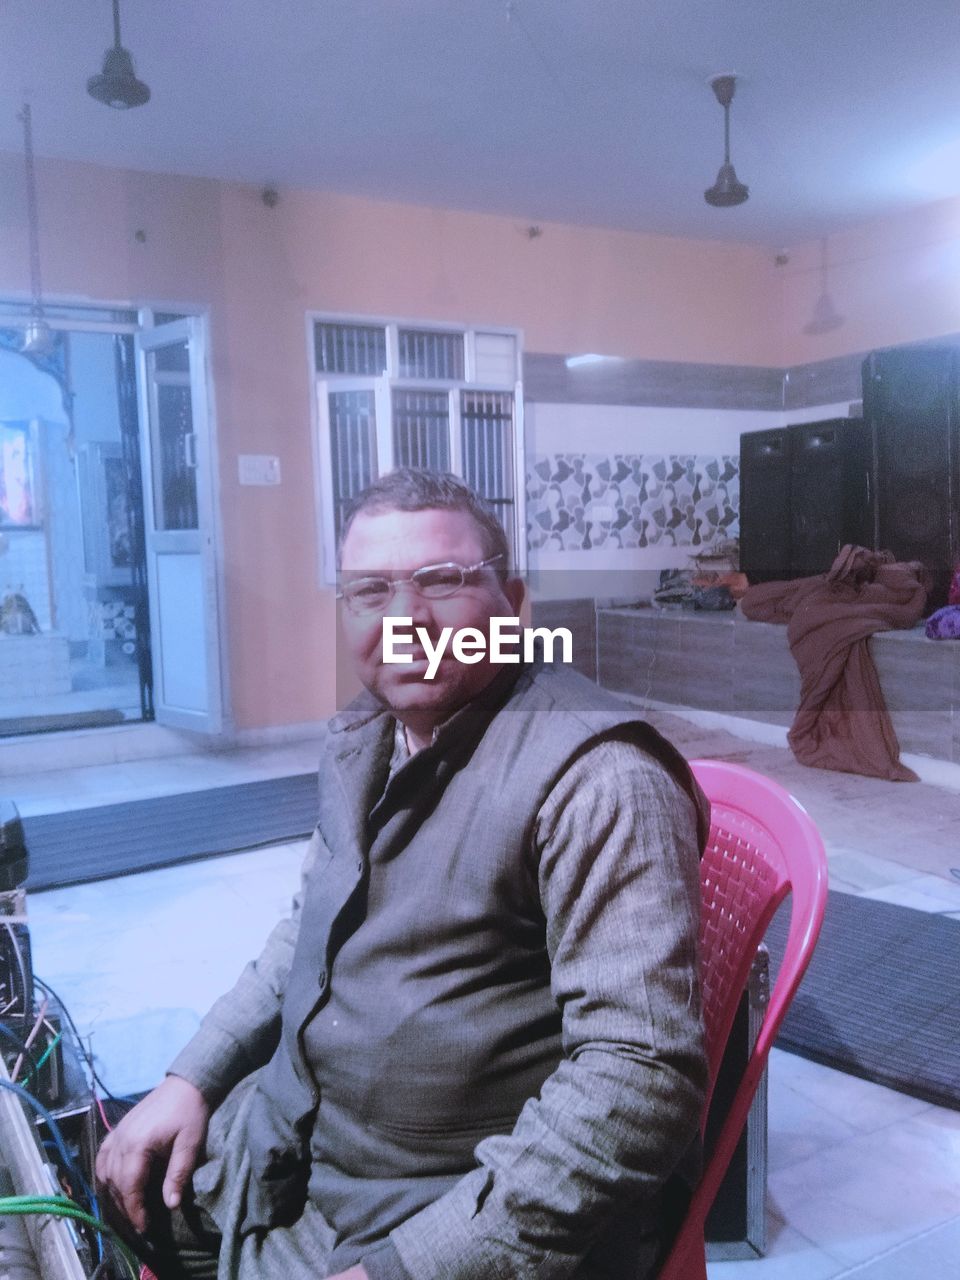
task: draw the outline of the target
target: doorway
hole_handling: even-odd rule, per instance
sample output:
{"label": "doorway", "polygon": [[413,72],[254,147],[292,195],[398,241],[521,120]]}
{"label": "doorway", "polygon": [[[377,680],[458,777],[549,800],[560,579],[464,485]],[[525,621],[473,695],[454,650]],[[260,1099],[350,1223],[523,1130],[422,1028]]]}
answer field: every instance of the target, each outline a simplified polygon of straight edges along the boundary
{"label": "doorway", "polygon": [[[221,724],[213,518],[205,376],[205,332],[202,318],[131,312],[90,317],[58,313],[52,350],[39,354],[22,352],[22,329],[0,323],[0,737],[99,727],[154,720],[215,732]],[[175,525],[178,557],[162,562],[157,550],[170,550],[170,537],[157,539],[157,526]],[[159,485],[168,507],[145,499]],[[171,670],[184,674],[180,682],[171,698]],[[158,576],[157,568],[176,567],[172,589],[169,573]],[[171,494],[188,499],[171,508]]]}

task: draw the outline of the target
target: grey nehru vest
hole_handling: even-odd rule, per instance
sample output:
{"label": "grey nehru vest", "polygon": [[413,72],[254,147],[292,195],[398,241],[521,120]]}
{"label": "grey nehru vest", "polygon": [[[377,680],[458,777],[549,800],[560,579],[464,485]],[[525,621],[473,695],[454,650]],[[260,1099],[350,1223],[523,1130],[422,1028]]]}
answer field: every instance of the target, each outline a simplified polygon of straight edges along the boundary
{"label": "grey nehru vest", "polygon": [[309,1193],[338,1234],[337,1271],[362,1255],[363,1247],[439,1196],[475,1164],[473,1149],[485,1135],[510,1131],[521,1108],[561,1061],[560,1014],[551,990],[533,830],[539,810],[567,763],[594,739],[612,732],[628,732],[689,788],[689,772],[681,757],[627,706],[569,670],[538,666],[504,669],[481,696],[449,719],[433,743],[388,777],[395,721],[366,694],[331,721],[320,768],[319,831],[323,846],[306,886],[299,936],[284,1001],[281,1044],[260,1077],[248,1125],[251,1174],[245,1231],[294,1221]]}

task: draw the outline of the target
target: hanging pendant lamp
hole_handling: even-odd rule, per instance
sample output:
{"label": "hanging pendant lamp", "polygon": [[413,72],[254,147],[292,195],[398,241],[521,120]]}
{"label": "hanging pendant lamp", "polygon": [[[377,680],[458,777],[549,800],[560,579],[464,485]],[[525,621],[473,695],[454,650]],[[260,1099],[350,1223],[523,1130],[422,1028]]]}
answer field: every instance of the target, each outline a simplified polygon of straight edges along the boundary
{"label": "hanging pendant lamp", "polygon": [[149,101],[150,88],[136,77],[131,53],[121,45],[119,6],[119,0],[113,0],[114,46],[105,52],[102,71],[88,79],[87,92],[97,100],[115,109],[127,109],[143,105]]}
{"label": "hanging pendant lamp", "polygon": [[711,79],[710,84],[717,99],[724,110],[724,161],[719,170],[716,182],[703,193],[707,203],[715,207],[733,207],[743,203],[749,198],[749,187],[738,180],[735,170],[730,160],[729,127],[729,111],[735,90],[736,76],[724,73]]}
{"label": "hanging pendant lamp", "polygon": [[48,354],[55,346],[55,336],[46,319],[42,302],[38,213],[34,165],[31,110],[29,104],[24,104],[18,118],[23,122],[30,267],[31,299],[30,313],[20,350],[27,355],[40,356]]}
{"label": "hanging pendant lamp", "polygon": [[803,333],[810,335],[819,335],[828,333],[840,327],[845,323],[845,319],[838,311],[829,290],[828,247],[828,239],[823,237],[820,246],[820,276],[821,288],[809,322],[803,326]]}

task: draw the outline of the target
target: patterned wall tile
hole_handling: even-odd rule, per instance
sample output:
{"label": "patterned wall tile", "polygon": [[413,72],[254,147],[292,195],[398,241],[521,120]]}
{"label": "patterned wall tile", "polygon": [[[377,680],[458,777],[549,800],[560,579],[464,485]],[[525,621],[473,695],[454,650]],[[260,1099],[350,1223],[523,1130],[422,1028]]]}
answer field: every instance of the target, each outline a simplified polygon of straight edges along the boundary
{"label": "patterned wall tile", "polygon": [[698,547],[739,534],[739,459],[737,455],[693,455],[556,453],[535,458],[527,477],[528,544],[531,549],[563,550],[620,549],[671,546]]}

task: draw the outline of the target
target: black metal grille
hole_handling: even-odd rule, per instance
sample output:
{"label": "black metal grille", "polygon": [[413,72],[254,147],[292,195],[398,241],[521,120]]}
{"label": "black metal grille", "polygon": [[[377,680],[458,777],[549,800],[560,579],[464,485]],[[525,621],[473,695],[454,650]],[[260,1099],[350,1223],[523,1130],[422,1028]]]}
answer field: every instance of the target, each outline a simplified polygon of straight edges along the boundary
{"label": "black metal grille", "polygon": [[450,467],[449,446],[449,399],[446,392],[394,389],[392,396],[394,465],[439,471],[448,471]]}
{"label": "black metal grille", "polygon": [[317,370],[323,373],[380,376],[386,372],[386,332],[384,326],[374,326],[325,322],[318,322],[315,326],[315,346]]}

